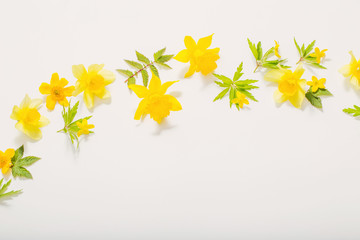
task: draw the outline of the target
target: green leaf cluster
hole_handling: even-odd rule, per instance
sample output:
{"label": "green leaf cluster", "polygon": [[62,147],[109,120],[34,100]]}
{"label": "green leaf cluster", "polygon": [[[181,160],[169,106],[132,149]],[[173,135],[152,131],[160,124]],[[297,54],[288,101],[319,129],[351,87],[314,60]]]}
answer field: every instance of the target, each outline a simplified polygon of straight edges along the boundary
{"label": "green leaf cluster", "polygon": [[[77,122],[81,122],[85,119],[87,120],[91,118],[93,116],[88,116],[74,121],[74,119],[77,113],[79,104],[79,100],[72,108],[70,103],[68,107],[68,108],[63,107],[62,115],[64,122],[65,125],[63,129],[62,129],[57,132],[62,132],[68,135],[73,145],[76,142],[77,149],[79,146],[79,139],[77,135],[78,131],[80,130],[78,126],[77,127]],[[93,130],[88,132],[93,133]]]}
{"label": "green leaf cluster", "polygon": [[153,60],[151,60],[136,50],[136,54],[137,60],[138,61],[124,60],[130,67],[135,69],[134,71],[123,69],[117,69],[117,71],[121,74],[125,75],[127,77],[126,81],[128,85],[135,84],[136,82],[136,77],[140,74],[141,74],[144,86],[147,87],[149,79],[149,74],[146,68],[150,68],[151,72],[153,72],[158,78],[159,76],[159,72],[155,64],[170,69],[172,68],[167,64],[168,61],[172,59],[174,55],[164,55],[167,48],[163,48],[153,54]]}
{"label": "green leaf cluster", "polygon": [[1,179],[0,182],[0,199],[3,199],[8,197],[12,197],[17,195],[21,193],[22,191],[23,190],[12,191],[6,192],[11,183],[11,181],[10,179],[7,183],[3,184],[3,180],[5,179]]}
{"label": "green leaf cluster", "polygon": [[31,174],[25,167],[29,166],[36,162],[36,161],[40,160],[40,158],[32,156],[23,157],[24,151],[24,147],[23,145],[17,149],[12,159],[11,160],[13,165],[11,169],[12,169],[12,173],[13,177],[22,177],[31,179],[33,178]]}
{"label": "green leaf cluster", "polygon": [[353,117],[357,117],[360,116],[360,107],[356,105],[354,105],[354,108],[351,108],[343,109],[343,113],[344,112],[353,116]]}
{"label": "green leaf cluster", "polygon": [[295,38],[294,37],[294,42],[296,47],[298,51],[300,56],[300,61],[299,59],[298,63],[303,61],[311,66],[318,68],[325,69],[327,68],[324,66],[318,63],[317,64],[316,57],[310,56],[311,53],[314,48],[316,42],[315,40],[305,47],[304,43],[303,45],[302,43],[301,49],[297,42]]}
{"label": "green leaf cluster", "polygon": [[332,96],[331,92],[324,88],[320,88],[315,92],[312,91],[312,87],[310,87],[306,93],[305,96],[310,103],[315,107],[318,108],[322,108],[322,104],[321,97],[324,96]]}
{"label": "green leaf cluster", "polygon": [[249,40],[247,38],[249,47],[256,61],[256,67],[254,71],[255,73],[258,68],[264,67],[262,68],[273,69],[278,69],[280,65],[283,68],[288,68],[290,67],[282,64],[288,60],[286,59],[267,60],[274,55],[275,51],[275,47],[273,47],[268,50],[263,55],[263,50],[262,48],[261,41],[258,42],[257,45]]}
{"label": "green leaf cluster", "polygon": [[[258,87],[251,84],[258,82],[258,80],[254,80],[248,79],[244,80],[240,80],[243,74],[242,72],[243,68],[243,63],[241,63],[234,74],[233,78],[231,79],[223,75],[221,75],[213,73],[213,74],[216,78],[220,80],[221,81],[215,81],[216,84],[221,87],[225,89],[218,94],[213,101],[216,101],[223,98],[227,94],[229,94],[230,108],[233,105],[232,100],[236,97],[236,93],[237,91],[243,94],[248,98],[254,101],[258,101],[257,100],[250,92],[250,90],[258,88]],[[238,110],[240,109],[237,103],[236,106]]]}

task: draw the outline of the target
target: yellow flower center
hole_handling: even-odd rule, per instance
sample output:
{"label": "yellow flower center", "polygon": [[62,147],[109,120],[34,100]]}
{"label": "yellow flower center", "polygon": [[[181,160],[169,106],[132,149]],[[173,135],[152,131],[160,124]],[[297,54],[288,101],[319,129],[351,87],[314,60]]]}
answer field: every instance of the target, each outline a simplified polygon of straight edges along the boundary
{"label": "yellow flower center", "polygon": [[64,90],[63,92],[64,89],[60,87],[56,86],[57,87],[53,87],[51,91],[51,95],[57,100],[60,101],[58,100],[63,100],[65,97]]}
{"label": "yellow flower center", "polygon": [[293,73],[291,71],[286,73],[285,73],[280,82],[278,88],[280,92],[288,96],[292,96],[298,91],[299,87],[298,83],[299,79],[295,77]]}
{"label": "yellow flower center", "polygon": [[145,112],[150,114],[151,117],[156,121],[160,120],[166,117],[170,114],[170,110],[172,106],[171,102],[170,102],[166,96],[158,94],[152,94],[152,95],[148,97],[148,104],[146,108]]}
{"label": "yellow flower center", "polygon": [[35,108],[24,108],[26,109],[21,109],[19,113],[20,119],[20,121],[22,121],[26,124],[31,125],[35,125],[39,121],[41,116],[37,109]]}
{"label": "yellow flower center", "polygon": [[353,75],[358,79],[360,79],[360,62],[353,62],[355,63],[351,64],[351,75]]}
{"label": "yellow flower center", "polygon": [[101,75],[98,74],[90,76],[89,86],[89,90],[92,92],[97,92],[105,87],[105,81],[103,77]]}

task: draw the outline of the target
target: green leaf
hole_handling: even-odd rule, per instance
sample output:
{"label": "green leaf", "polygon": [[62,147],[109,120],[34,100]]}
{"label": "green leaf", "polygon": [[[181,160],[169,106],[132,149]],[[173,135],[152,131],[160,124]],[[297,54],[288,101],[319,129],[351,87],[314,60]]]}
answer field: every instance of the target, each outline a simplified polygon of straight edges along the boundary
{"label": "green leaf", "polygon": [[160,56],[156,61],[158,63],[165,63],[172,59],[174,55],[162,55],[164,56]]}
{"label": "green leaf", "polygon": [[241,62],[241,63],[234,74],[233,81],[236,81],[240,79],[240,77],[244,74],[242,73],[243,67],[243,62]]}
{"label": "green leaf", "polygon": [[248,44],[251,51],[252,51],[253,55],[254,56],[257,61],[258,59],[258,52],[256,47],[254,43],[252,43],[248,38],[247,41],[248,39]]}
{"label": "green leaf", "polygon": [[69,104],[69,110],[67,114],[67,121],[64,123],[67,125],[72,122],[76,115],[78,110],[79,102],[79,100],[71,109]]}
{"label": "green leaf", "polygon": [[143,68],[144,66],[141,64],[137,62],[128,60],[124,60],[127,64],[134,68],[139,70]]}
{"label": "green leaf", "polygon": [[257,47],[258,56],[258,60],[261,60],[263,52],[262,51],[261,41],[259,41]]}
{"label": "green leaf", "polygon": [[11,197],[16,195],[20,193],[21,193],[22,190],[21,190],[6,192],[11,183],[11,180],[10,180],[2,186],[3,180],[5,179],[1,179],[0,182],[0,199],[2,199],[6,197]]}
{"label": "green leaf", "polygon": [[217,100],[222,99],[228,92],[230,88],[227,88],[225,89],[217,95],[213,101],[214,102]]}
{"label": "green leaf", "polygon": [[294,42],[298,51],[300,56],[302,56],[302,53],[298,44],[296,41],[295,36],[294,38]]}
{"label": "green leaf", "polygon": [[233,104],[232,101],[236,96],[236,90],[233,88],[230,89],[229,98],[230,102],[230,106],[231,108]]}
{"label": "green leaf", "polygon": [[12,159],[11,160],[13,165],[15,165],[17,161],[23,157],[24,149],[24,145],[23,145],[16,150],[14,155]]}
{"label": "green leaf", "polygon": [[127,82],[128,86],[132,84],[135,84],[136,82],[135,78],[133,77],[132,77],[128,79]]}
{"label": "green leaf", "polygon": [[168,65],[164,63],[156,62],[157,64],[163,67],[171,69],[173,68]]}
{"label": "green leaf", "polygon": [[317,63],[309,63],[310,65],[315,67],[323,69],[327,69],[327,68]]}
{"label": "green leaf", "polygon": [[240,80],[234,83],[236,84],[234,85],[241,86],[247,85],[258,82],[258,80],[252,80],[248,79],[246,80]]}
{"label": "green leaf", "polygon": [[323,96],[333,96],[331,92],[326,89],[319,88],[315,93],[313,93],[314,95],[318,97]]}
{"label": "green leaf", "polygon": [[136,50],[136,54],[138,61],[142,62],[146,64],[150,64],[150,60],[142,54],[137,51]]}
{"label": "green leaf", "polygon": [[147,71],[146,70],[142,70],[144,71],[141,71],[143,82],[143,84],[146,88],[148,84],[148,80],[149,76]]}
{"label": "green leaf", "polygon": [[273,47],[271,48],[266,52],[262,58],[262,61],[266,61],[268,57],[270,57],[274,52],[275,48]]}
{"label": "green leaf", "polygon": [[33,178],[31,174],[28,170],[23,167],[13,166],[12,169],[12,175],[15,177],[22,177],[31,179]]}
{"label": "green leaf", "polygon": [[353,115],[353,117],[355,117],[360,116],[360,107],[356,105],[355,104],[353,109],[351,108],[343,109],[343,113],[344,112],[348,114]]}
{"label": "green leaf", "polygon": [[155,74],[155,77],[156,75],[159,79],[159,73],[157,69],[154,65],[150,65],[150,68],[153,74]]}
{"label": "green leaf", "polygon": [[213,73],[213,75],[224,83],[229,85],[233,83],[233,81],[229,78],[223,75],[218,75],[220,74]]}
{"label": "green leaf", "polygon": [[242,93],[247,97],[252,100],[256,102],[258,102],[258,100],[248,91],[241,88],[238,88],[237,90]]}
{"label": "green leaf", "polygon": [[129,77],[133,76],[134,73],[132,71],[121,69],[117,69],[115,70],[121,74],[125,75],[125,76]]}
{"label": "green leaf", "polygon": [[315,96],[311,91],[308,91],[305,95],[305,96],[314,107],[318,108],[322,108],[322,103],[320,97]]}
{"label": "green leaf", "polygon": [[37,161],[41,159],[39,157],[29,156],[27,157],[25,157],[17,161],[16,166],[22,167],[25,166],[29,166],[36,162]]}
{"label": "green leaf", "polygon": [[308,46],[304,51],[304,57],[306,57],[313,49],[316,42],[315,40],[310,44]]}
{"label": "green leaf", "polygon": [[160,50],[155,53],[154,54],[154,60],[157,61],[165,52],[166,48],[164,48]]}
{"label": "green leaf", "polygon": [[215,81],[214,80],[215,84],[216,84],[221,87],[222,87],[226,88],[230,86],[229,84],[224,84],[223,82]]}

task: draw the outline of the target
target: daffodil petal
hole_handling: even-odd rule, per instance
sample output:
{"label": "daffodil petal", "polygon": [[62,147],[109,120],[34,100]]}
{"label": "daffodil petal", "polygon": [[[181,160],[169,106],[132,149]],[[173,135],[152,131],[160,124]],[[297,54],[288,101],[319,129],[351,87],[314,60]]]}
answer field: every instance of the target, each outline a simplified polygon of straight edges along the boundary
{"label": "daffodil petal", "polygon": [[33,99],[30,101],[29,108],[39,108],[43,102],[43,100],[41,99]]}
{"label": "daffodil petal", "polygon": [[39,121],[38,123],[38,127],[41,128],[46,126],[50,124],[50,123],[49,119],[44,116],[41,116]]}
{"label": "daffodil petal", "polygon": [[14,155],[15,154],[15,150],[10,148],[11,149],[7,149],[4,154],[6,157],[11,159]]}
{"label": "daffodil petal", "polygon": [[186,78],[191,76],[195,73],[196,67],[196,65],[190,61],[190,66],[188,72],[186,73],[184,77]]}
{"label": "daffodil petal", "polygon": [[39,88],[40,93],[43,94],[50,94],[51,92],[51,88],[49,84],[47,83],[42,83],[40,87]]}
{"label": "daffodil petal", "polygon": [[190,60],[190,58],[189,51],[186,49],[185,49],[181,51],[174,57],[172,58],[174,59],[181,62],[186,63]]}
{"label": "daffodil petal", "polygon": [[345,65],[339,69],[339,72],[345,77],[350,77],[351,73],[351,66],[352,65],[348,64],[346,65]]}
{"label": "daffodil petal", "polygon": [[159,90],[161,86],[161,82],[159,78],[153,73],[152,72],[152,77],[149,84],[149,90],[151,91],[155,91]]}
{"label": "daffodil petal", "polygon": [[52,85],[56,85],[57,84],[59,80],[59,76],[58,73],[53,73],[51,78],[50,83]]}
{"label": "daffodil petal", "polygon": [[105,84],[106,85],[108,85],[114,82],[116,77],[115,78],[115,74],[112,72],[108,70],[102,69],[103,70],[99,71],[99,74],[104,78]]}
{"label": "daffodil petal", "polygon": [[144,114],[144,110],[145,110],[147,104],[147,100],[145,99],[144,99],[141,101],[140,102],[134,116],[135,121],[136,120],[140,120],[141,116]]}
{"label": "daffodil petal", "polygon": [[32,102],[31,101],[30,97],[26,94],[20,105],[20,108],[25,108],[30,106],[28,105]]}
{"label": "daffodil petal", "polygon": [[72,97],[75,89],[75,86],[72,86],[64,88],[63,92],[65,96],[70,97],[71,95]]}
{"label": "daffodil petal", "polygon": [[279,82],[283,76],[284,75],[284,71],[279,69],[273,69],[275,70],[271,70],[267,72],[264,76],[264,80],[272,82]]}
{"label": "daffodil petal", "polygon": [[205,49],[209,48],[212,42],[212,36],[215,34],[211,34],[211,35],[199,39],[197,45],[200,49]]}
{"label": "daffodil petal", "polygon": [[94,106],[94,95],[88,91],[85,91],[84,94],[84,99],[85,105],[86,105],[88,109],[92,109]]}
{"label": "daffodil petal", "polygon": [[185,36],[184,41],[185,45],[187,49],[192,49],[196,47],[196,43],[194,39],[190,36]]}
{"label": "daffodil petal", "polygon": [[145,87],[141,85],[137,85],[133,84],[131,85],[129,85],[129,89],[131,89],[139,98],[143,98],[147,95],[149,90]]}
{"label": "daffodil petal", "polygon": [[101,70],[103,69],[104,65],[105,64],[93,64],[88,67],[88,72],[91,73],[97,73]]}
{"label": "daffodil petal", "polygon": [[174,111],[178,111],[182,110],[182,107],[180,103],[174,96],[170,95],[166,95],[169,101],[172,105],[171,109],[169,110]]}
{"label": "daffodil petal", "polygon": [[18,113],[20,109],[18,106],[14,106],[13,109],[12,114],[10,116],[11,119],[15,120],[19,120]]}
{"label": "daffodil petal", "polygon": [[168,81],[170,82],[165,82],[165,83],[161,85],[160,92],[160,94],[165,94],[168,88],[175,83],[179,81]]}
{"label": "daffodil petal", "polygon": [[303,100],[305,96],[301,91],[296,91],[298,92],[294,94],[294,96],[289,97],[289,101],[291,102],[294,107],[299,108],[301,107]]}
{"label": "daffodil petal", "polygon": [[286,101],[287,99],[287,97],[277,89],[274,93],[273,97],[274,97],[275,102],[280,103],[282,103]]}
{"label": "daffodil petal", "polygon": [[360,89],[360,84],[358,79],[354,76],[353,75],[350,79],[350,83],[357,89]]}
{"label": "daffodil petal", "polygon": [[81,79],[85,74],[86,76],[87,72],[83,64],[78,64],[80,65],[73,65],[72,68],[72,72],[74,76],[77,79]]}
{"label": "daffodil petal", "polygon": [[56,104],[56,100],[50,95],[48,97],[47,95],[46,102],[46,107],[50,110],[54,110]]}
{"label": "daffodil petal", "polygon": [[61,78],[58,83],[57,85],[63,88],[64,87],[69,83],[68,80],[64,79],[66,78]]}

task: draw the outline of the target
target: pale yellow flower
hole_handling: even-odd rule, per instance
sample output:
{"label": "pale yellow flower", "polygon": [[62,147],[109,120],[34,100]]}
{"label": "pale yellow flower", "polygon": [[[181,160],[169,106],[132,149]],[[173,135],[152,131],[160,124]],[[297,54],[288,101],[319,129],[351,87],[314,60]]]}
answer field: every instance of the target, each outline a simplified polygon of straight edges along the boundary
{"label": "pale yellow flower", "polygon": [[350,78],[350,82],[356,89],[360,89],[360,59],[358,62],[356,59],[352,51],[350,51],[349,54],[351,55],[351,59],[350,64],[344,65],[339,71],[344,77],[349,78]]}
{"label": "pale yellow flower", "polygon": [[185,75],[185,77],[190,77],[196,72],[201,72],[204,76],[214,71],[217,67],[216,61],[220,58],[218,54],[220,50],[220,48],[208,49],[211,45],[213,33],[212,35],[199,39],[197,43],[195,41],[191,36],[186,36],[184,41],[186,48],[178,53],[174,58],[174,59],[184,63],[190,62],[190,67],[188,71]]}
{"label": "pale yellow flower", "polygon": [[42,133],[40,129],[41,128],[49,124],[49,120],[45,117],[40,115],[38,108],[40,108],[42,101],[41,99],[31,99],[27,94],[18,108],[18,106],[14,106],[13,111],[10,117],[15,120],[17,120],[15,127],[34,140],[38,140],[42,138]]}
{"label": "pale yellow flower", "polygon": [[302,103],[305,96],[305,92],[304,88],[306,84],[306,80],[301,78],[304,72],[302,65],[300,63],[294,72],[290,71],[292,70],[282,68],[278,69],[271,70],[265,74],[264,79],[268,81],[278,83],[278,88],[274,94],[274,98],[277,103],[282,103],[288,100],[292,103],[291,104],[297,108],[300,108]]}
{"label": "pale yellow flower", "polygon": [[165,94],[168,88],[177,81],[170,81],[162,84],[159,78],[153,73],[150,81],[149,88],[147,88],[141,85],[137,85],[133,84],[128,87],[133,90],[138,97],[143,99],[139,104],[134,117],[135,120],[140,120],[141,116],[150,115],[150,117],[160,124],[164,118],[170,114],[170,111],[178,111],[182,109],[181,105],[175,97],[171,95]]}
{"label": "pale yellow flower", "polygon": [[94,100],[95,96],[102,99],[110,98],[110,93],[105,87],[115,81],[115,74],[108,70],[103,69],[104,64],[93,64],[89,66],[88,71],[85,69],[84,65],[80,64],[81,65],[73,65],[72,70],[74,77],[77,78],[77,82],[76,82],[74,95],[76,96],[82,92],[84,92],[84,101],[88,109],[92,109],[94,106]]}

